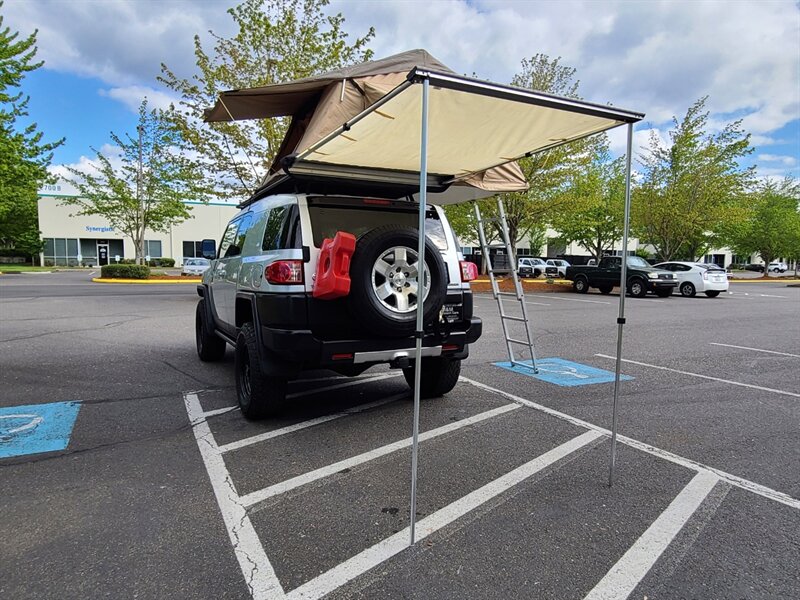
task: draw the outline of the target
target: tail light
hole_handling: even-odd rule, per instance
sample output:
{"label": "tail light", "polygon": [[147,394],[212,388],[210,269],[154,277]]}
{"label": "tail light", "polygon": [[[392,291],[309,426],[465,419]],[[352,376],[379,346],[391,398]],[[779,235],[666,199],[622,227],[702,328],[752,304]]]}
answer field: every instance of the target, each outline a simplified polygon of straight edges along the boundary
{"label": "tail light", "polygon": [[268,282],[274,284],[303,284],[303,260],[281,260],[272,263],[265,268],[265,276]]}
{"label": "tail light", "polygon": [[703,280],[708,280],[708,270],[704,270],[703,275]]}
{"label": "tail light", "polygon": [[475,280],[478,276],[478,270],[477,265],[471,262],[467,261],[460,261],[461,277],[462,282],[467,282]]}

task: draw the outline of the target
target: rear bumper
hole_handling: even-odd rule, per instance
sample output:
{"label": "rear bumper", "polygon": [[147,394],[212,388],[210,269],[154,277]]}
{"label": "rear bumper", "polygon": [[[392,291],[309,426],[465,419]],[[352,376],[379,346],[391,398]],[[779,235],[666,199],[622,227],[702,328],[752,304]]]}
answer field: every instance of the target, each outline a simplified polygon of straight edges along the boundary
{"label": "rear bumper", "polygon": [[[360,339],[324,340],[317,337],[309,330],[296,330],[280,329],[268,326],[261,326],[262,345],[269,351],[286,361],[302,364],[304,368],[327,368],[384,363],[389,363],[405,357],[413,358],[415,349],[415,338],[411,336],[393,339]],[[465,358],[468,354],[468,345],[478,340],[482,332],[482,321],[474,317],[466,321],[453,325],[453,329],[445,333],[434,332],[426,333],[423,339],[424,356],[448,356],[454,358]]]}
{"label": "rear bumper", "polygon": [[650,291],[670,289],[673,289],[677,287],[677,280],[648,280],[647,285],[647,289]]}
{"label": "rear bumper", "polygon": [[701,288],[703,288],[698,291],[706,292],[704,291],[728,291],[729,287],[729,283],[727,280],[722,282],[717,282],[705,281],[701,284]]}

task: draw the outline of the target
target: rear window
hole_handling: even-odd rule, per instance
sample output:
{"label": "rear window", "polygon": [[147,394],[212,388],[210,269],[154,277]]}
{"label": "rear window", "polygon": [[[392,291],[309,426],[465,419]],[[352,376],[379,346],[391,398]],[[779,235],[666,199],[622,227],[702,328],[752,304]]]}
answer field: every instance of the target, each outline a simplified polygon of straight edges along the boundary
{"label": "rear window", "polygon": [[[352,234],[357,238],[374,228],[386,225],[408,226],[416,229],[418,225],[418,213],[405,209],[391,207],[379,208],[364,208],[358,205],[352,206],[309,204],[308,209],[313,231],[313,239],[315,247],[320,247],[325,238],[333,238],[338,231],[344,231]],[[426,220],[426,236],[441,250],[446,250],[448,246],[444,228],[435,211],[429,210]]]}

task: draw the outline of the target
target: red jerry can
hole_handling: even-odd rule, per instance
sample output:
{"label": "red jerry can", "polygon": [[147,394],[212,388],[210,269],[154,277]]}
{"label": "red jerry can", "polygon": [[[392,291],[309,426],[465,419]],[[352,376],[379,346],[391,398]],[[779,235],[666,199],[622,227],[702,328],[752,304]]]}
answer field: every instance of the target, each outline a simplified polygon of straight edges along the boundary
{"label": "red jerry can", "polygon": [[350,290],[350,282],[349,271],[350,261],[355,248],[356,240],[355,236],[346,232],[338,231],[333,239],[328,238],[324,239],[321,247],[312,294],[314,298],[326,300],[347,296]]}

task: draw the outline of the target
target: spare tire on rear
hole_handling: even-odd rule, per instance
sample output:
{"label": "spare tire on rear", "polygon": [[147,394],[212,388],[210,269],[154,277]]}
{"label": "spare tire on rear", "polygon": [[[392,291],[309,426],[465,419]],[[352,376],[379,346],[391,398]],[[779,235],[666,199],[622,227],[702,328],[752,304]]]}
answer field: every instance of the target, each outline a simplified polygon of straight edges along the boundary
{"label": "spare tire on rear", "polygon": [[[417,301],[419,296],[418,249],[418,233],[416,229],[391,225],[376,228],[363,235],[357,242],[349,270],[351,279],[350,306],[354,316],[366,329],[380,336],[404,337],[415,332]],[[437,319],[446,295],[447,283],[447,270],[439,251],[429,238],[425,241],[425,285],[426,293],[423,297],[424,324],[428,324]]]}

